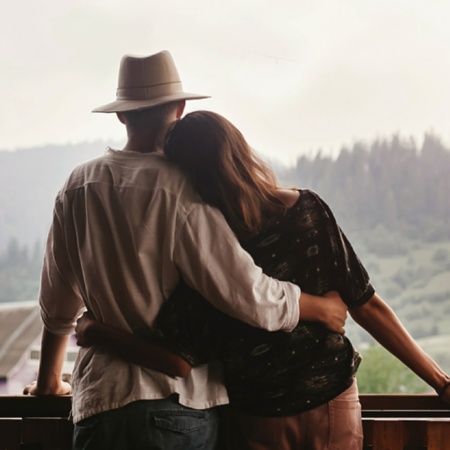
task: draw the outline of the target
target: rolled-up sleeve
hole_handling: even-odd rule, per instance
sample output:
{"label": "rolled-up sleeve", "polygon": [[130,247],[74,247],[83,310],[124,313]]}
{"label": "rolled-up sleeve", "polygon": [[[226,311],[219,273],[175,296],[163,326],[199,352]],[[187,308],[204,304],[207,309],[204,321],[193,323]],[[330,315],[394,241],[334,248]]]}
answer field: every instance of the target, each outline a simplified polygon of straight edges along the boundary
{"label": "rolled-up sleeve", "polygon": [[241,246],[220,212],[213,208],[203,205],[195,205],[186,215],[179,229],[174,250],[174,260],[187,284],[196,290],[214,306],[223,312],[250,325],[271,331],[280,330],[291,331],[299,322],[299,308],[300,288],[288,282],[283,282],[266,276],[260,267],[256,266],[252,258]]}
{"label": "rolled-up sleeve", "polygon": [[75,283],[65,243],[65,236],[62,227],[62,220],[58,210],[58,203],[55,206],[52,225],[48,236],[42,271],[39,299],[42,320],[45,328],[54,334],[59,335],[69,335],[74,332],[76,318],[82,313],[84,306],[77,284]]}

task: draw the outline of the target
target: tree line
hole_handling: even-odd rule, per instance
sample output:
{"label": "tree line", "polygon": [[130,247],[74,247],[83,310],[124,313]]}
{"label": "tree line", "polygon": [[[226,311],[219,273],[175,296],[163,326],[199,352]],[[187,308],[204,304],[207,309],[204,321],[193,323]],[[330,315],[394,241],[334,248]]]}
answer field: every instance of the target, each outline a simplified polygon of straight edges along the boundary
{"label": "tree line", "polygon": [[[367,143],[357,142],[350,148],[342,148],[337,158],[318,153],[314,157],[300,156],[293,167],[277,170],[277,176],[283,185],[311,188],[320,194],[332,208],[339,222],[346,232],[352,234],[352,242],[357,241],[359,231],[371,231],[363,236],[365,249],[383,256],[388,256],[402,252],[402,246],[405,238],[429,242],[438,242],[450,239],[450,201],[448,195],[450,191],[450,151],[437,136],[428,133],[419,149],[413,140],[401,138],[397,135]],[[0,302],[8,301],[29,300],[37,297],[42,253],[41,243],[45,240],[51,215],[51,207],[57,190],[77,160],[93,156],[103,145],[99,143],[60,148],[36,149],[2,155],[2,164],[0,168],[0,196],[1,200],[0,231],[4,237],[0,253]],[[31,234],[39,230],[38,236]]]}
{"label": "tree line", "polygon": [[439,137],[427,133],[420,149],[411,139],[401,139],[397,134],[388,139],[380,139],[369,143],[357,142],[350,148],[343,148],[336,159],[325,157],[319,152],[313,159],[303,155],[298,158],[295,167],[279,172],[279,177],[283,182],[302,187],[310,187],[319,193],[329,204],[345,229],[353,231],[366,230],[381,226],[409,238],[435,242],[450,238],[450,229],[448,225],[450,217],[450,151],[444,145]]}

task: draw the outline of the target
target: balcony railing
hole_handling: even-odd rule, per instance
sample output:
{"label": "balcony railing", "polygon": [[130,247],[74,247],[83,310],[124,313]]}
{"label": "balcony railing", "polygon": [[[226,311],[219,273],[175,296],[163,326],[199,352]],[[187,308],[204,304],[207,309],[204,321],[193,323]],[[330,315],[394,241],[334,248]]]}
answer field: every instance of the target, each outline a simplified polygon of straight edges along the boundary
{"label": "balcony railing", "polygon": [[[450,407],[434,395],[374,395],[360,395],[363,410],[364,440],[364,450],[450,450]],[[68,419],[72,397],[39,397],[21,396],[9,397],[0,397],[0,450],[71,450],[72,424]]]}
{"label": "balcony railing", "polygon": [[71,450],[71,440],[73,425],[68,419],[71,406],[71,396],[56,397],[8,396],[0,396],[0,450]]}

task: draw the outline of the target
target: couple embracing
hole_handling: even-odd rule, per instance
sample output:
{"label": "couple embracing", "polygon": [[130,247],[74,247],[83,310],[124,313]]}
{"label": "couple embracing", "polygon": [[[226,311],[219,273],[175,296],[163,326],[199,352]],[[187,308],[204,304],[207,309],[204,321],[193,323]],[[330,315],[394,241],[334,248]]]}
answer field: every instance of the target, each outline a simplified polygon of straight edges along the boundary
{"label": "couple embracing", "polygon": [[[122,150],[109,149],[105,155],[76,167],[56,197],[53,219],[47,243],[39,298],[43,323],[42,354],[37,382],[24,389],[32,395],[61,395],[73,393],[74,449],[234,449],[315,449],[362,449],[361,413],[355,379],[361,358],[343,332],[347,312],[385,347],[434,388],[448,402],[450,378],[416,344],[390,308],[375,291],[364,268],[326,203],[313,190],[280,188],[269,168],[251,149],[238,129],[221,115],[203,110],[184,115],[185,101],[206,97],[184,92],[172,55],[165,51],[146,57],[125,56],[121,62],[116,100],[93,111],[116,114],[126,128],[128,140]],[[75,327],[80,350],[70,386],[60,380],[65,347]]]}

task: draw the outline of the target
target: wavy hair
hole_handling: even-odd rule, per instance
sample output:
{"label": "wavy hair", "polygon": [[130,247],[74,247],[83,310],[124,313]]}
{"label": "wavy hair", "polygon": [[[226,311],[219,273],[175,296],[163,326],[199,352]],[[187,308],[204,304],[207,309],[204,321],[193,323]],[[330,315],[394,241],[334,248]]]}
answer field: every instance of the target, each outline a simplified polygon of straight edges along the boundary
{"label": "wavy hair", "polygon": [[263,160],[256,155],[252,150],[239,130],[230,122],[219,114],[207,111],[195,111],[176,122],[167,137],[164,150],[167,157],[187,172],[194,186],[204,201],[220,209],[232,229],[241,240],[261,232],[265,219],[276,214],[281,214],[287,209],[276,195],[277,186],[274,174]]}

